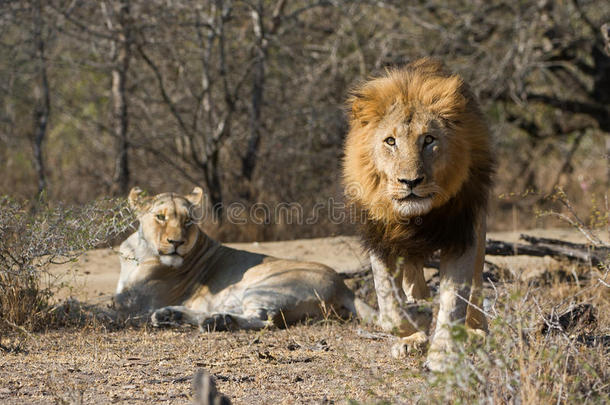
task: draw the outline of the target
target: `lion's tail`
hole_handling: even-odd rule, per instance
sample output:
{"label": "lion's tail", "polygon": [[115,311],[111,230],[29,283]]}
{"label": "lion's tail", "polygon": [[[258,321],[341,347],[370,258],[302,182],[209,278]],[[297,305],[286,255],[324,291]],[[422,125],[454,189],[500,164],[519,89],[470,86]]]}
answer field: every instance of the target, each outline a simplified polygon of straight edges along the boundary
{"label": "lion's tail", "polygon": [[352,293],[346,295],[344,299],[343,306],[349,310],[353,315],[365,323],[369,324],[373,324],[377,322],[378,314],[376,310],[370,306],[364,301],[359,298],[354,296],[353,292],[349,291]]}

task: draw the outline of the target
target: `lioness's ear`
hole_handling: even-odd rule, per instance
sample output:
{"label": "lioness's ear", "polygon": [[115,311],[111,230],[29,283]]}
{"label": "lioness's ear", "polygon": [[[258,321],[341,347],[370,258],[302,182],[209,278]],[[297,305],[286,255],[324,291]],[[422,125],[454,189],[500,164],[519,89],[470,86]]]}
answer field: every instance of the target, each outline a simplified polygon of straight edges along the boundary
{"label": "lioness's ear", "polygon": [[140,213],[146,210],[150,201],[150,197],[146,197],[146,192],[145,192],[137,186],[131,189],[128,197],[128,201],[131,208],[138,213]]}
{"label": "lioness's ear", "polygon": [[190,194],[185,197],[193,206],[190,213],[191,217],[194,222],[200,222],[203,218],[203,200],[204,194],[203,190],[199,187],[195,187]]}
{"label": "lioness's ear", "polygon": [[190,194],[186,196],[186,198],[191,204],[196,205],[202,205],[203,199],[203,194],[204,196],[203,190],[199,187],[195,187]]}

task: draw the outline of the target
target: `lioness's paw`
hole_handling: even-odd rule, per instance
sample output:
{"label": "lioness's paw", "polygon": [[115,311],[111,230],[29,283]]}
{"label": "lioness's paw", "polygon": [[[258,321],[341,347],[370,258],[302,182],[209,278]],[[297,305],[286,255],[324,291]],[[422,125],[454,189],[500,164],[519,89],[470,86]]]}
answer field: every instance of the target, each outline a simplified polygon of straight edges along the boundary
{"label": "lioness's paw", "polygon": [[417,332],[413,334],[406,337],[400,338],[396,343],[392,345],[391,349],[391,353],[392,357],[398,359],[406,357],[409,353],[420,352],[420,353],[424,351],[427,343],[427,335],[423,332]]}
{"label": "lioness's paw", "polygon": [[209,317],[205,319],[200,323],[199,327],[201,331],[222,331],[231,330],[235,325],[233,320],[231,316],[227,314],[213,314]]}
{"label": "lioness's paw", "polygon": [[183,313],[177,310],[170,307],[164,307],[153,312],[151,319],[152,325],[155,327],[159,327],[176,326],[180,325],[183,318]]}

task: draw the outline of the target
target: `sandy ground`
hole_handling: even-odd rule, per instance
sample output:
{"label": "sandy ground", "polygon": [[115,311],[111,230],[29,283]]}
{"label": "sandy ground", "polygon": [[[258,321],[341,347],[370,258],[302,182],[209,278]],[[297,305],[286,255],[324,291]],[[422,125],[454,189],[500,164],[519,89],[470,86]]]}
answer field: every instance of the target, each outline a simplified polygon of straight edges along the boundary
{"label": "sandy ground", "polygon": [[[59,299],[70,297],[83,301],[95,303],[108,301],[115,290],[120,271],[118,249],[99,249],[85,253],[78,261],[59,266],[53,268],[49,280],[57,285],[61,285],[57,295]],[[282,258],[320,262],[329,266],[341,273],[350,273],[366,270],[370,263],[362,248],[357,237],[340,236],[327,238],[296,240],[292,241],[240,243],[227,244],[232,247]],[[539,258],[525,256],[499,257],[488,256],[486,260],[507,268],[516,275],[528,277],[557,265],[557,261],[549,257]],[[541,237],[554,238],[583,243],[584,237],[577,230],[560,228],[562,229],[540,229],[521,232],[496,232],[488,234],[487,238],[511,242],[517,242],[521,233]]]}

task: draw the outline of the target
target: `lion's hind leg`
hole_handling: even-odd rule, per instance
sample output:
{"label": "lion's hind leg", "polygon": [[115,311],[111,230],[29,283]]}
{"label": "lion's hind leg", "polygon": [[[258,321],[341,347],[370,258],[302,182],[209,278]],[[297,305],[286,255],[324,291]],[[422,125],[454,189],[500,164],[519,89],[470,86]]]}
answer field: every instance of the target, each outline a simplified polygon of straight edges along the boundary
{"label": "lion's hind leg", "polygon": [[487,320],[483,312],[481,312],[482,306],[481,289],[476,286],[473,286],[470,296],[469,304],[467,308],[466,321],[466,326],[472,334],[483,337],[487,334],[488,330]]}
{"label": "lion's hind leg", "polygon": [[477,230],[477,249],[472,282],[472,287],[469,299],[469,304],[467,308],[466,320],[465,323],[471,334],[476,336],[485,337],[488,330],[487,320],[484,313],[481,311],[482,307],[483,290],[483,280],[482,276],[484,265],[485,250],[486,222],[483,216]]}

